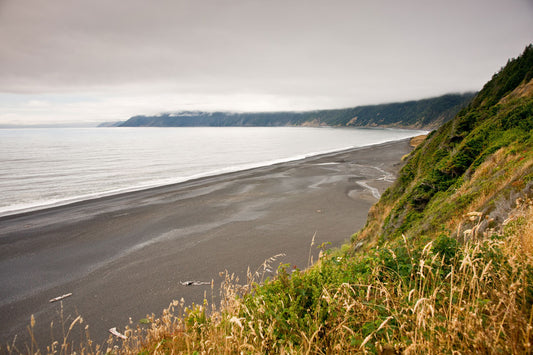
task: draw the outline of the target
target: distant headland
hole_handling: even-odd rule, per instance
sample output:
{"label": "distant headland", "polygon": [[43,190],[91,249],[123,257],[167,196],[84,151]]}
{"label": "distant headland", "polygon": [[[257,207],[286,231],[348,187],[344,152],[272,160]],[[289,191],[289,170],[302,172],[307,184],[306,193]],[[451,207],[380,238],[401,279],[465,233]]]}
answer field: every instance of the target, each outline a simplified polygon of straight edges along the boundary
{"label": "distant headland", "polygon": [[[319,127],[323,126],[336,127],[385,127],[419,129],[434,129],[453,118],[461,108],[465,107],[476,94],[470,92],[459,94],[448,94],[432,98],[394,103],[360,106],[350,108],[308,111],[260,112],[243,113],[229,112],[218,112],[186,111],[171,113],[162,113],[154,116],[136,115],[124,122],[118,122],[111,124],[111,126],[124,127],[195,127],[208,126],[213,127],[236,126],[251,126],[255,127],[266,126],[300,126]],[[103,124],[100,126],[110,126],[109,124]]]}

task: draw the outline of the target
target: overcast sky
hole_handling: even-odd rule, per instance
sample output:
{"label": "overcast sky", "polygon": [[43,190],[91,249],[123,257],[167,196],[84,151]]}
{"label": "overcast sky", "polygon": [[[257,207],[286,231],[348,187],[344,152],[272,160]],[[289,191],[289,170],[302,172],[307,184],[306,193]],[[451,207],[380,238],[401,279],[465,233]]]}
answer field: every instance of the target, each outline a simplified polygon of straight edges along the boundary
{"label": "overcast sky", "polygon": [[274,111],[337,108],[422,98],[448,93],[479,90],[510,58],[518,56],[533,39],[533,0],[345,0],[168,0],[0,0],[0,124],[36,124],[66,122],[95,122],[124,120],[133,115],[186,110]]}

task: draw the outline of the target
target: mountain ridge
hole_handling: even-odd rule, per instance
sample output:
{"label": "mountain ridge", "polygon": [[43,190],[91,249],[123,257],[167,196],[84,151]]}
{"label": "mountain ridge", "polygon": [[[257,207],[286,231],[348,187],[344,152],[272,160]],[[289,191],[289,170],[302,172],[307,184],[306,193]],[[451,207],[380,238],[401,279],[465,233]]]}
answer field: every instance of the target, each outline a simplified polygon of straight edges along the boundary
{"label": "mountain ridge", "polygon": [[359,106],[341,109],[305,111],[257,112],[244,113],[240,112],[221,112],[186,111],[171,113],[163,113],[152,116],[140,115],[134,116],[119,125],[119,127],[187,127],[210,126],[218,127],[229,126],[299,126],[318,127],[322,126],[343,127],[374,127],[424,129],[434,129],[453,118],[458,111],[469,103],[476,93],[463,93],[461,94],[448,94],[436,97],[425,99],[383,104]]}

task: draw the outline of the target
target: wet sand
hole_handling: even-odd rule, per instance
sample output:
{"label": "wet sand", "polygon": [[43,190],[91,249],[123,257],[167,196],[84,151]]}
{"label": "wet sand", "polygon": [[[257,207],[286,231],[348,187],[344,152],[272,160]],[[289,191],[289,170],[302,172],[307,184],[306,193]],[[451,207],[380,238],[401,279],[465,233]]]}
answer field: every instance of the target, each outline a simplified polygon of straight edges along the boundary
{"label": "wet sand", "polygon": [[[115,326],[121,331],[131,318],[135,322],[151,313],[159,314],[174,299],[184,298],[186,303],[201,302],[205,294],[211,299],[211,285],[185,286],[180,282],[189,280],[214,283],[217,288],[222,280],[218,273],[225,270],[244,277],[248,267],[254,270],[271,256],[282,253],[287,255],[277,260],[274,269],[282,262],[304,268],[308,266],[310,249],[315,261],[318,253],[316,246],[327,241],[338,247],[364,225],[369,208],[392,181],[400,166],[401,157],[411,150],[407,140],[398,141],[244,171],[200,179],[179,184],[102,198],[20,215],[0,218],[0,344],[11,343],[16,333],[19,347],[28,341],[27,330],[32,313],[36,319],[35,333],[40,346],[51,343],[50,322],[55,321],[54,339],[63,339],[58,325],[61,305],[65,316],[70,315],[70,321],[80,314],[88,325],[92,340],[102,344],[109,335],[108,329]],[[73,295],[60,302],[49,303],[50,299],[69,293]],[[315,246],[311,247],[312,235],[316,235]]]}

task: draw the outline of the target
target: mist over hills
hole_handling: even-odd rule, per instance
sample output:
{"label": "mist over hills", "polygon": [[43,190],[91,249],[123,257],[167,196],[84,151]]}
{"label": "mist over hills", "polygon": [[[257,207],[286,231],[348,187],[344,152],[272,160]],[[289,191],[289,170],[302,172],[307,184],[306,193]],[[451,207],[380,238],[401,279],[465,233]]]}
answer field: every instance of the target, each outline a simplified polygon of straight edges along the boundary
{"label": "mist over hills", "polygon": [[118,125],[120,127],[187,127],[210,126],[214,127],[233,126],[304,126],[317,127],[321,126],[344,127],[383,127],[429,129],[437,128],[454,117],[460,109],[466,106],[476,94],[474,93],[463,93],[461,94],[449,94],[431,98],[404,102],[361,106],[342,109],[320,110],[300,112],[291,111],[279,112],[266,112],[244,113],[187,111],[172,113],[164,113],[153,116],[137,115]]}

